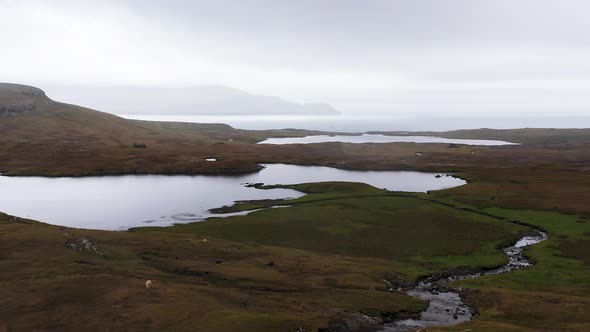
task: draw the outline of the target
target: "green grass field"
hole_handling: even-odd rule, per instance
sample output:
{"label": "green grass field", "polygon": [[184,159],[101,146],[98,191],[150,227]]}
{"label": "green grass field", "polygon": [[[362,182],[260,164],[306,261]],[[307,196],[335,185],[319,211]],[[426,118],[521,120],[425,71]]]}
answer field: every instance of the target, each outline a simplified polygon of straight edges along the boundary
{"label": "green grass field", "polygon": [[361,184],[337,183],[307,184],[290,187],[309,193],[300,199],[282,202],[287,208],[262,210],[243,216],[209,220],[205,222],[185,224],[157,230],[162,231],[190,233],[205,237],[211,237],[307,250],[326,254],[387,259],[408,266],[401,273],[411,279],[445,268],[468,266],[478,268],[493,267],[503,264],[505,257],[497,248],[526,231],[525,227],[508,223],[499,223],[494,219],[481,214],[463,211],[429,201],[419,194],[394,194]]}
{"label": "green grass field", "polygon": [[[526,250],[526,255],[537,264],[532,268],[496,276],[488,276],[481,279],[458,282],[455,286],[476,289],[469,296],[477,306],[480,313],[475,320],[459,326],[428,330],[437,331],[462,331],[468,328],[479,331],[590,331],[590,321],[586,313],[590,308],[590,272],[587,247],[590,237],[590,220],[584,216],[542,211],[476,207],[448,198],[434,199],[432,195],[418,194],[391,193],[364,185],[345,183],[324,183],[288,186],[309,194],[301,198],[279,203],[291,207],[253,212],[249,215],[169,227],[158,231],[194,234],[200,236],[300,249],[313,252],[354,257],[370,257],[386,260],[396,275],[410,280],[446,268],[460,267],[485,268],[503,264],[504,257],[499,248],[507,245],[529,230],[528,225],[545,230],[550,234],[550,240]],[[256,204],[242,204],[236,207],[257,208]]]}

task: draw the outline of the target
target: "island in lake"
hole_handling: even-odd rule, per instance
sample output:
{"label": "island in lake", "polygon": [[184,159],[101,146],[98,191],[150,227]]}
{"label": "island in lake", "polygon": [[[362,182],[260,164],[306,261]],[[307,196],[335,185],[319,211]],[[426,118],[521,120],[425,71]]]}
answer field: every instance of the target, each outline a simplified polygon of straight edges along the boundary
{"label": "island in lake", "polygon": [[[84,107],[54,101],[40,88],[4,83],[0,87],[0,212],[0,319],[0,331],[79,330],[104,331],[412,331],[588,331],[590,325],[590,129],[484,129],[443,132],[371,132],[372,141],[362,141],[361,133],[340,133],[293,129],[248,131],[226,125],[130,120]],[[287,142],[294,144],[267,144],[269,139]],[[323,139],[338,134],[339,141]]]}

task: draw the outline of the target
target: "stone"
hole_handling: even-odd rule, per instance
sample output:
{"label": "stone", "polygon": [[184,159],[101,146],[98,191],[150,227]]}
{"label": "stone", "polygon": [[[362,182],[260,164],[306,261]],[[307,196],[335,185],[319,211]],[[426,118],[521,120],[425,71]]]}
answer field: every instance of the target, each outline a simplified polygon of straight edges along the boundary
{"label": "stone", "polygon": [[95,254],[100,256],[104,256],[98,249],[96,241],[81,237],[83,238],[76,238],[66,241],[65,246],[75,251],[81,252],[85,252]]}

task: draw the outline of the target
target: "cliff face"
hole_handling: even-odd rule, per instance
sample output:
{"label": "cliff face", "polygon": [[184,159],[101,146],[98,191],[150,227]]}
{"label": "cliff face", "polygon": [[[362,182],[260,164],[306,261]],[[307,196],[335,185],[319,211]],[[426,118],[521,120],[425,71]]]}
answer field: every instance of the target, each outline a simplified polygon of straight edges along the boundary
{"label": "cliff face", "polygon": [[15,84],[4,83],[0,83],[0,115],[13,115],[19,113],[34,111],[39,106],[48,99],[43,90],[34,87]]}

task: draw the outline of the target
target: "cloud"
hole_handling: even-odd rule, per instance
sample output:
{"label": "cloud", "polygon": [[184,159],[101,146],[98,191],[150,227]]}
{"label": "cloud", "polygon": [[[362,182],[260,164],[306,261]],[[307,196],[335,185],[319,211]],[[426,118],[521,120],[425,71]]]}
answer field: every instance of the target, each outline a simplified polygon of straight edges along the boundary
{"label": "cloud", "polygon": [[327,101],[344,110],[361,111],[449,110],[484,111],[496,108],[507,111],[537,109],[584,109],[590,104],[590,39],[586,34],[590,25],[584,14],[590,11],[590,3],[582,0],[525,0],[517,1],[451,0],[447,1],[351,0],[299,1],[255,0],[182,1],[142,1],[138,0],[93,2],[65,0],[29,1],[0,0],[0,38],[7,51],[0,52],[0,70],[3,80],[37,84],[58,83],[114,85],[187,86],[197,84],[223,84],[260,94],[277,95],[301,101]]}

